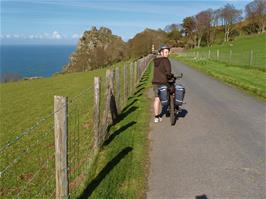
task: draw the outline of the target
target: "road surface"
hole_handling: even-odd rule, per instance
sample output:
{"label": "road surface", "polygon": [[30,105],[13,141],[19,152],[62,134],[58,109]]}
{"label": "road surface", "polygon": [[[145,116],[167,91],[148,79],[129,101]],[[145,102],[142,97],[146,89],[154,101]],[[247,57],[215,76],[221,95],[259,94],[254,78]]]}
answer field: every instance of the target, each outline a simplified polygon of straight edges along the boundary
{"label": "road surface", "polygon": [[[186,87],[186,103],[183,107],[183,111],[175,126],[170,126],[170,119],[164,117],[162,122],[157,124],[153,123],[153,118],[151,118],[151,128],[150,137],[151,141],[150,164],[150,168],[147,197],[149,199],[227,199],[266,199],[266,168],[265,161],[266,157],[265,126],[266,117],[265,112],[265,103],[236,89],[229,86],[188,67],[181,63],[176,61],[172,61],[173,72],[183,72],[184,76],[180,82]],[[153,96],[152,89],[149,94]]]}

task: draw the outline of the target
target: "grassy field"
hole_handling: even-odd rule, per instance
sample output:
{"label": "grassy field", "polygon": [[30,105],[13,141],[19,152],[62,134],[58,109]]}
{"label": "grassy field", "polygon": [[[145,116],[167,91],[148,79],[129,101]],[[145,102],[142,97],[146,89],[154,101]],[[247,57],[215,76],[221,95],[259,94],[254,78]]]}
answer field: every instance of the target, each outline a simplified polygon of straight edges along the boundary
{"label": "grassy field", "polygon": [[[86,161],[91,159],[92,142],[93,90],[93,79],[96,75],[105,79],[106,68],[84,73],[75,73],[28,81],[23,81],[4,84],[0,84],[1,101],[0,118],[0,127],[1,131],[0,144],[1,166],[0,164],[1,178],[0,198],[8,198],[16,196],[24,198],[35,197],[53,197],[55,185],[54,168],[54,144],[53,121],[53,96],[56,95],[68,96],[69,106],[68,114],[69,126],[68,154],[69,158],[69,171],[70,189],[71,197],[77,197],[83,190],[82,182],[84,182],[90,170],[91,162]],[[101,86],[102,88],[102,96],[106,95],[104,91],[105,86],[104,80]],[[123,77],[122,79],[123,70],[120,70],[121,85],[123,85]],[[125,106],[126,101],[121,101],[122,105]],[[119,63],[121,69],[124,63]],[[102,99],[101,106],[105,103]],[[123,86],[121,91],[123,94]]]}
{"label": "grassy field", "polygon": [[[253,95],[257,96],[266,101],[266,38],[266,34],[257,35],[246,37],[242,37],[231,43],[231,47],[229,44],[223,45],[218,45],[211,48],[205,48],[195,49],[188,51],[182,55],[172,55],[172,58],[179,60],[208,74],[229,84],[236,86],[249,93]],[[215,52],[218,48],[220,51],[220,60],[216,60],[215,58],[209,59],[208,58],[209,49],[211,52]],[[253,49],[254,55],[254,65],[249,66],[249,60],[246,53],[250,50],[248,49]],[[227,58],[221,59],[221,55],[226,54],[225,53],[230,51],[230,47],[232,50],[234,55],[236,56],[232,56],[231,64],[228,62]],[[199,52],[197,57],[197,51]]]}
{"label": "grassy field", "polygon": [[[68,96],[70,104],[69,107],[69,138],[68,142],[69,150],[69,164],[71,169],[76,168],[70,172],[70,182],[73,182],[79,174],[81,170],[85,170],[87,168],[77,168],[81,158],[88,150],[91,143],[92,137],[91,129],[87,128],[88,125],[92,126],[92,109],[88,108],[93,106],[92,90],[93,88],[93,77],[98,76],[105,77],[105,70],[98,70],[90,72],[69,74],[29,81],[22,81],[0,85],[1,99],[1,104],[0,117],[1,123],[0,127],[1,131],[1,159],[1,172],[4,171],[1,177],[1,188],[0,193],[3,198],[8,198],[16,196],[24,198],[33,197],[54,197],[55,180],[54,175],[55,168],[54,163],[54,143],[53,120],[53,96],[56,95]],[[12,143],[9,147],[3,148],[7,143]],[[72,185],[71,193],[76,187]]]}
{"label": "grassy field", "polygon": [[[212,60],[221,62],[230,65],[234,65],[239,67],[250,68],[255,68],[266,72],[266,34],[259,34],[261,35],[245,36],[239,37],[235,40],[231,42],[220,45],[215,45],[211,47],[207,47],[196,49],[191,50],[186,53],[190,57],[196,57],[198,51],[198,58],[209,58]],[[219,50],[218,57],[217,56],[217,50]],[[231,55],[229,54],[231,50]]]}

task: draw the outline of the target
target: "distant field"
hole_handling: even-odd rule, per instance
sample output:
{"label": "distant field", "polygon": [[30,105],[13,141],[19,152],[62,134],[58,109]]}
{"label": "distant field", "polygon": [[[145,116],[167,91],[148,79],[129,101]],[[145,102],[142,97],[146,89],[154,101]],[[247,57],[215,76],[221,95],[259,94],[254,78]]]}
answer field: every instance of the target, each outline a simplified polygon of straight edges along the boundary
{"label": "distant field", "polygon": [[[217,45],[210,48],[202,48],[190,50],[181,55],[172,55],[172,58],[176,59],[183,62],[204,72],[214,77],[232,85],[236,86],[249,93],[257,96],[266,101],[266,34],[260,34],[262,35],[249,36],[239,38],[235,41],[228,44],[222,45]],[[250,52],[251,48],[253,51],[252,65],[250,65]],[[219,50],[219,60],[217,60],[217,50]],[[231,59],[229,59],[230,49],[232,50]]]}
{"label": "distant field", "polygon": [[[229,65],[233,65],[238,66],[249,68],[256,68],[260,70],[266,71],[266,34],[259,34],[261,35],[245,36],[239,37],[234,41],[225,44],[219,45],[215,45],[209,48],[209,47],[200,48],[198,49],[196,48],[187,52],[187,56],[192,57],[205,58],[205,59],[209,57],[212,61],[213,60],[225,63]],[[217,57],[217,49],[219,52]],[[231,55],[230,53],[231,50]],[[198,56],[197,54],[198,51]]]}

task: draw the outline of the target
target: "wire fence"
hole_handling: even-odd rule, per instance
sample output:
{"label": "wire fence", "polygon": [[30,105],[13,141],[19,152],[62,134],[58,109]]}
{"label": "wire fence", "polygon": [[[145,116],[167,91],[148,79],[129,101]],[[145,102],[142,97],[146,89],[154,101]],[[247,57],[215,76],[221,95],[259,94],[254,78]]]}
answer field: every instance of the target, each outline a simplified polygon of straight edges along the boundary
{"label": "wire fence", "polygon": [[[56,152],[55,143],[55,130],[54,115],[62,109],[67,107],[60,107],[59,109],[52,112],[36,122],[30,127],[16,136],[17,137],[0,147],[0,159],[1,163],[0,168],[0,177],[1,183],[0,194],[1,198],[54,198],[58,197],[57,193],[55,172],[56,168],[55,156]],[[94,159],[97,154],[95,148],[94,125],[94,102],[93,98],[94,90],[94,85],[90,85],[78,94],[68,99],[67,108],[67,118],[68,122],[67,127],[68,131],[67,140],[67,160],[68,196],[72,198],[78,197],[88,179],[87,178]],[[152,55],[139,60],[134,63],[127,63],[114,69],[111,93],[116,99],[116,106],[119,114],[121,109],[126,106],[128,97],[132,95],[141,76],[152,58]],[[101,142],[99,148],[108,136],[108,132],[107,127],[112,123],[110,115],[106,109],[106,91],[110,86],[110,80],[107,79],[101,83],[100,90],[101,95],[100,106],[100,130]]]}
{"label": "wire fence", "polygon": [[190,58],[197,59],[203,59],[216,61],[225,63],[229,65],[233,65],[238,66],[249,68],[254,68],[259,70],[266,71],[266,53],[262,51],[255,49],[250,49],[236,50],[228,48],[222,48],[220,49],[207,49],[195,50],[184,53],[184,55]]}

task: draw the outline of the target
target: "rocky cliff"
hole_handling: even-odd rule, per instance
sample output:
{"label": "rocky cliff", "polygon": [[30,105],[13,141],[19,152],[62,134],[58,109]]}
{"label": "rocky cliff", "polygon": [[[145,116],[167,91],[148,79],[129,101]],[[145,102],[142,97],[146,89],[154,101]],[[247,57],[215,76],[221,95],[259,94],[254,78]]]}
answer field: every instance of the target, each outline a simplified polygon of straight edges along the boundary
{"label": "rocky cliff", "polygon": [[75,72],[86,71],[95,69],[100,68],[113,63],[118,62],[128,57],[128,52],[126,43],[119,36],[113,35],[111,30],[107,28],[101,27],[98,31],[96,27],[92,27],[91,31],[85,31],[79,42],[75,51],[69,58],[69,63],[64,67],[63,72]]}

